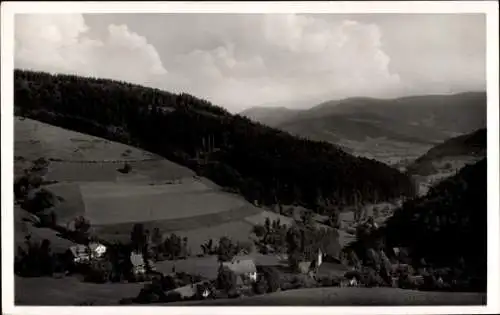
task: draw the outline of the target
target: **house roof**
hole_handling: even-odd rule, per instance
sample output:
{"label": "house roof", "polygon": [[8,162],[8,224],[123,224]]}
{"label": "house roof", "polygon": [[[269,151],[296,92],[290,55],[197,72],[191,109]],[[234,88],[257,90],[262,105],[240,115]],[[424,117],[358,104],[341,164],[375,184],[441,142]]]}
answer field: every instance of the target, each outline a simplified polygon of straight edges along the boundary
{"label": "house roof", "polygon": [[253,260],[249,259],[247,259],[241,260],[236,258],[229,262],[224,262],[221,264],[225,267],[226,267],[232,271],[237,275],[256,272],[256,266]]}
{"label": "house roof", "polygon": [[139,266],[144,265],[144,261],[142,255],[134,252],[132,252],[130,256],[130,260],[131,262],[134,266]]}
{"label": "house roof", "polygon": [[77,244],[78,245],[74,245],[69,248],[72,254],[76,257],[88,256],[87,248],[85,245]]}

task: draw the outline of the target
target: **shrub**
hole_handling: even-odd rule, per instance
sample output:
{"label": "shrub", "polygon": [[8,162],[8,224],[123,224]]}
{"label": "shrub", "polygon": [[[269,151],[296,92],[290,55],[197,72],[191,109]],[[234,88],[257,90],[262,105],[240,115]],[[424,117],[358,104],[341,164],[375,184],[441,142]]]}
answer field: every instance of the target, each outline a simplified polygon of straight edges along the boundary
{"label": "shrub", "polygon": [[126,174],[127,174],[131,172],[132,168],[130,164],[129,163],[125,163],[123,167],[117,170],[121,173]]}
{"label": "shrub", "polygon": [[280,273],[276,268],[270,266],[266,266],[262,268],[262,270],[263,278],[267,284],[267,292],[270,293],[278,291],[281,288]]}
{"label": "shrub", "polygon": [[82,216],[78,216],[74,221],[74,228],[75,232],[81,234],[86,235],[90,229],[91,225],[90,221],[84,217]]}
{"label": "shrub", "polygon": [[21,276],[35,277],[46,276],[52,276],[54,271],[55,263],[55,258],[51,251],[49,240],[45,239],[40,243],[32,241],[30,236],[27,236],[25,241],[26,249],[23,249],[20,245],[18,248],[18,252],[15,258],[14,267],[15,273]]}
{"label": "shrub", "polygon": [[236,283],[237,281],[235,273],[228,269],[229,268],[222,267],[219,269],[219,273],[217,279],[217,288],[223,290],[229,294],[227,295],[233,295],[236,291]]}
{"label": "shrub", "polygon": [[387,285],[383,279],[375,270],[371,268],[367,268],[364,272],[362,281],[365,286],[368,287],[375,287]]}
{"label": "shrub", "polygon": [[46,209],[50,208],[56,205],[58,201],[57,197],[51,192],[43,188],[37,190],[28,192],[26,199],[23,202],[21,206],[22,208],[31,213],[37,213],[41,212]]}
{"label": "shrub", "polygon": [[252,283],[252,290],[255,294],[259,294],[258,295],[267,293],[268,291],[267,281],[261,277],[262,278],[259,278],[257,282]]}
{"label": "shrub", "polygon": [[219,261],[230,261],[236,254],[237,249],[236,247],[228,237],[221,237],[217,250],[218,258]]}
{"label": "shrub", "polygon": [[319,284],[321,284],[321,286],[328,287],[336,286],[340,286],[342,279],[341,277],[335,276],[325,276],[318,280]]}
{"label": "shrub", "polygon": [[109,281],[111,277],[112,270],[112,266],[110,262],[106,261],[93,261],[89,269],[87,274],[85,274],[84,281],[88,282],[99,283],[105,283]]}
{"label": "shrub", "polygon": [[174,289],[177,287],[175,279],[171,276],[170,275],[163,277],[161,282],[162,290],[165,291],[169,291]]}

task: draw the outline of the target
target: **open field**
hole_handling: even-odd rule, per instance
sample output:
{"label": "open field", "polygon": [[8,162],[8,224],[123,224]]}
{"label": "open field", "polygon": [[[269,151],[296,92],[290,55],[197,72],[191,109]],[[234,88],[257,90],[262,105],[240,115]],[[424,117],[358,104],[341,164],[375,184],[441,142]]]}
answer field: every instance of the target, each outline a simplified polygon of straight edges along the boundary
{"label": "open field", "polygon": [[49,306],[78,305],[82,303],[92,303],[95,305],[103,305],[114,306],[118,305],[120,299],[125,297],[136,296],[144,285],[141,283],[122,283],[116,284],[112,283],[98,284],[82,282],[78,277],[67,277],[59,279],[51,278],[24,278],[16,276],[14,280],[15,294],[15,305],[38,306],[38,305]]}
{"label": "open field", "polygon": [[428,292],[390,288],[347,288],[329,287],[327,288],[320,288],[292,290],[257,296],[235,299],[227,299],[185,302],[179,302],[163,304],[169,306],[207,306],[211,305],[218,306],[420,306],[447,305],[451,306],[460,305],[484,305],[486,302],[486,294],[478,293],[470,293]]}
{"label": "open field", "polygon": [[103,161],[90,162],[80,161],[50,161],[46,178],[49,180],[54,180],[62,182],[113,182],[117,181],[126,182],[137,182],[154,183],[180,179],[193,176],[194,172],[168,161],[160,161],[152,160],[150,161],[129,162],[132,168],[131,172],[127,174],[122,174],[117,170],[124,166],[125,162],[121,161],[117,162]]}
{"label": "open field", "polygon": [[15,155],[22,152],[23,156],[28,159],[35,159],[39,157],[51,158],[74,161],[91,160],[140,160],[156,158],[153,154],[144,151],[127,145],[109,141],[104,139],[60,128],[56,128],[48,124],[26,118],[22,119],[15,117],[14,124],[15,143],[14,144]]}
{"label": "open field", "polygon": [[245,204],[239,199],[234,198],[215,192],[193,193],[179,193],[175,194],[161,193],[133,194],[133,187],[129,189],[124,190],[124,194],[128,190],[131,194],[120,196],[105,196],[101,197],[89,196],[84,192],[84,198],[86,210],[86,216],[97,225],[104,225],[150,221],[165,220],[185,218],[216,213],[230,209],[239,208]]}
{"label": "open field", "polygon": [[398,164],[401,162],[405,164],[416,159],[429,150],[433,146],[416,143],[412,143],[389,140],[382,138],[368,138],[364,141],[346,140],[340,140],[337,144],[348,149],[352,154],[375,159],[390,165]]}

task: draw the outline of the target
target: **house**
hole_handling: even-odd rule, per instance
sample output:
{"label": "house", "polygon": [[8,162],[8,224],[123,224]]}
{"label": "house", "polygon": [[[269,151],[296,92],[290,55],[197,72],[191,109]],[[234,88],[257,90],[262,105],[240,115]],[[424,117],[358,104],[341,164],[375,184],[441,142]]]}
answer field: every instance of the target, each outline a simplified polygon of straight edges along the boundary
{"label": "house", "polygon": [[81,264],[85,264],[90,262],[90,256],[91,258],[90,252],[90,248],[87,246],[79,244],[72,246],[69,249],[69,250],[72,256],[74,263]]}
{"label": "house", "polygon": [[146,270],[146,268],[142,253],[140,253],[133,251],[130,256],[130,260],[132,264],[133,268],[133,273],[136,274],[134,275],[145,274]]}
{"label": "house", "polygon": [[90,243],[89,245],[91,256],[97,258],[102,258],[106,252],[107,250],[106,246],[102,245],[104,244],[96,243]]}
{"label": "house", "polygon": [[244,283],[247,279],[251,282],[257,282],[257,269],[255,264],[252,259],[239,259],[236,255],[231,261],[227,262],[222,262],[222,267],[228,268],[230,270],[237,276],[237,279],[240,278],[239,282],[243,282]]}
{"label": "house", "polygon": [[72,255],[74,262],[79,264],[88,263],[93,259],[98,259],[103,257],[106,252],[107,248],[102,244],[94,242],[87,245],[78,244],[70,247],[70,251]]}

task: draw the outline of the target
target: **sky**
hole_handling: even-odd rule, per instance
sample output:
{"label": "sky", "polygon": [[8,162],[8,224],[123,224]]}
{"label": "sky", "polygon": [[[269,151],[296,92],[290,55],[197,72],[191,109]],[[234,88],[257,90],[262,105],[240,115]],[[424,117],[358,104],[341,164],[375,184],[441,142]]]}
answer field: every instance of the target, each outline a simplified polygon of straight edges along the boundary
{"label": "sky", "polygon": [[374,97],[387,98],[423,94],[441,94],[486,90],[486,27],[484,14],[316,14],[312,15],[290,14],[106,14],[20,14],[15,16],[15,67],[18,68],[114,79],[154,87],[173,92],[185,92],[206,99],[235,113],[254,106],[284,106],[292,108],[311,107],[322,101],[352,97]]}

